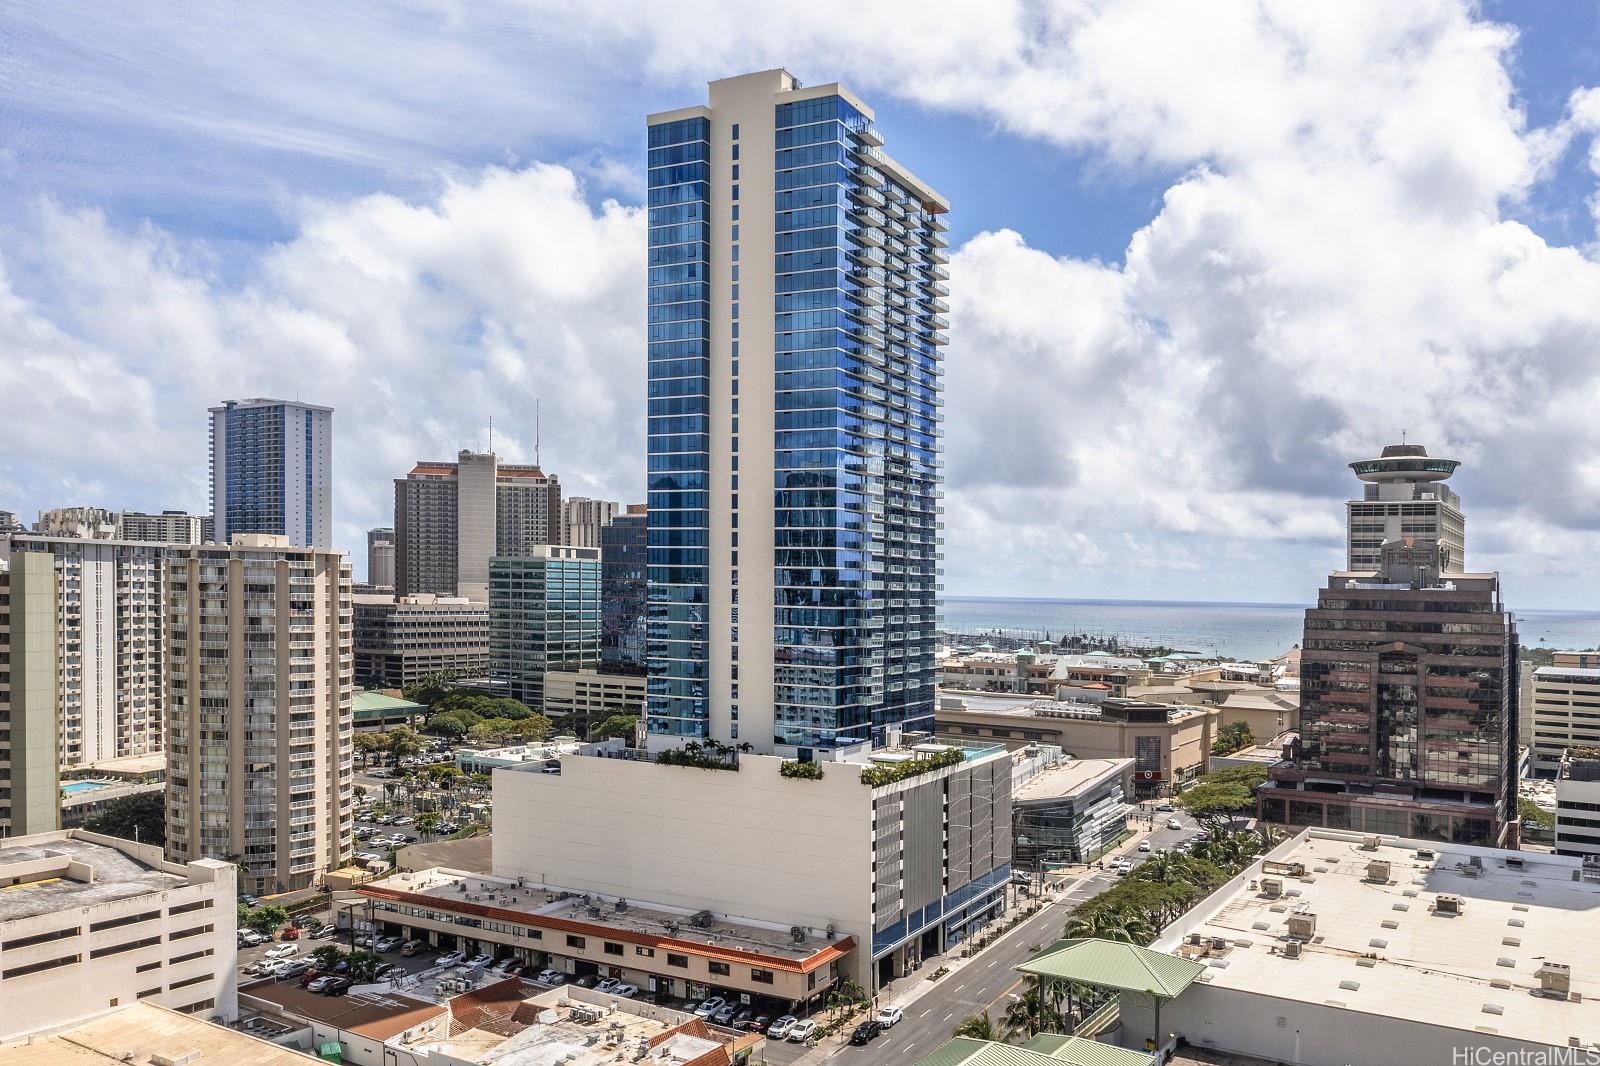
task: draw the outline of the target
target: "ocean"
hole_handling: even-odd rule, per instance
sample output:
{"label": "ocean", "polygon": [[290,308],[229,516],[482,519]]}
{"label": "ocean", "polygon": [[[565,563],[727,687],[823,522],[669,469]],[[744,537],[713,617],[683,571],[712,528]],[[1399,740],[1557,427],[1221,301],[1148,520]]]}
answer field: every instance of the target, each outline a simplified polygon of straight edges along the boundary
{"label": "ocean", "polygon": [[[942,628],[950,632],[978,635],[998,630],[1016,635],[1116,637],[1121,642],[1257,660],[1280,654],[1302,641],[1304,605],[1176,601],[1147,601],[948,597],[942,603]],[[1523,646],[1562,649],[1585,649],[1600,646],[1600,611],[1525,610],[1515,612]]]}

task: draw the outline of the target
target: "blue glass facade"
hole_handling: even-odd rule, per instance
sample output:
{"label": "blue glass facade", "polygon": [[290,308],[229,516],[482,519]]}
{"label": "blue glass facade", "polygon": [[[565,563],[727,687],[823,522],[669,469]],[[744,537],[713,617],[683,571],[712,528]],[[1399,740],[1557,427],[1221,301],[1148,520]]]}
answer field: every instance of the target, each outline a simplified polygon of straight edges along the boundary
{"label": "blue glass facade", "polygon": [[889,725],[932,730],[937,581],[939,438],[945,226],[922,195],[879,168],[880,142],[867,117],[840,96],[777,105],[775,167],[775,623],[774,729],[779,743],[817,747],[869,738],[881,744]]}
{"label": "blue glass facade", "polygon": [[647,713],[651,732],[687,738],[706,736],[709,714],[708,691],[709,494],[710,312],[709,258],[710,166],[710,122],[700,118],[651,125],[648,137],[648,584],[646,647],[649,676]]}
{"label": "blue glass facade", "polygon": [[[278,407],[234,407],[227,412],[224,433],[226,447],[224,474],[226,481],[224,514],[213,516],[230,532],[293,533],[286,528],[285,450],[289,445],[285,408]],[[293,446],[310,447],[309,437],[303,444],[295,442]]]}

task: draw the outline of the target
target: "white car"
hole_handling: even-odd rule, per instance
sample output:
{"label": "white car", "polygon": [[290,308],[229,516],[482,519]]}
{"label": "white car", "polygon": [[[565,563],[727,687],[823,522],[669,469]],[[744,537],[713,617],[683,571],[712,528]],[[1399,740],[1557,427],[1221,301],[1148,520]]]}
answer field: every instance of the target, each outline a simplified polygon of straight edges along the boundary
{"label": "white car", "polygon": [[613,993],[618,986],[623,983],[619,979],[612,977],[608,977],[599,981],[595,987],[595,991],[602,993]]}
{"label": "white car", "polygon": [[494,957],[489,954],[479,954],[466,961],[467,965],[474,969],[485,969],[494,963]]}
{"label": "white car", "polygon": [[623,982],[618,984],[610,990],[612,995],[625,998],[630,998],[638,994],[639,988],[635,985]]}
{"label": "white car", "polygon": [[725,1006],[725,1001],[720,997],[711,997],[702,1002],[694,1011],[695,1015],[703,1019],[712,1017]]}
{"label": "white car", "polygon": [[875,1020],[885,1029],[890,1028],[902,1019],[903,1013],[901,1008],[896,1006],[889,1006],[881,1009],[876,1013]]}
{"label": "white car", "polygon": [[798,1020],[795,1016],[785,1015],[776,1019],[770,1026],[767,1032],[768,1039],[779,1040],[785,1039]]}
{"label": "white car", "polygon": [[265,952],[265,958],[275,960],[286,959],[299,953],[299,947],[295,944],[281,944],[272,948]]}
{"label": "white car", "polygon": [[808,1019],[797,1022],[790,1028],[786,1039],[790,1042],[803,1043],[808,1040],[818,1026],[814,1021]]}
{"label": "white car", "polygon": [[463,951],[456,950],[440,955],[435,961],[435,965],[442,967],[458,966],[467,960]]}
{"label": "white car", "polygon": [[1141,852],[1151,852],[1152,848],[1151,842],[1147,839],[1139,842],[1138,849]]}
{"label": "white car", "polygon": [[1167,819],[1166,825],[1169,830],[1180,830],[1184,828],[1182,822],[1176,817]]}
{"label": "white car", "polygon": [[559,971],[551,969],[547,969],[536,975],[535,981],[542,984],[559,985],[565,982],[567,975]]}

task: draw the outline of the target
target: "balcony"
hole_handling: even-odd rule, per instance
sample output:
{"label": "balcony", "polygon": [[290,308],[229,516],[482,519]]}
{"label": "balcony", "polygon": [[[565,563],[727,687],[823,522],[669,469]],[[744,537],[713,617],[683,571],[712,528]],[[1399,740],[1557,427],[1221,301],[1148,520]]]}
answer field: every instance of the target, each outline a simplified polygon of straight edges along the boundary
{"label": "balcony", "polygon": [[859,185],[851,189],[851,195],[860,202],[876,208],[884,208],[886,204],[885,198],[873,187],[869,185]]}

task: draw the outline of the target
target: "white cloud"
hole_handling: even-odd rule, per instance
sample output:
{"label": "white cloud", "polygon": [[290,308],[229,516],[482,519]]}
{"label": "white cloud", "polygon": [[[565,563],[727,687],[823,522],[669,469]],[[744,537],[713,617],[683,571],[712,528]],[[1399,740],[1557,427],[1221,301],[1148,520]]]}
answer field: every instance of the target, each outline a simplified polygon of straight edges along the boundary
{"label": "white cloud", "polygon": [[[1592,553],[1600,516],[1591,455],[1600,453],[1600,271],[1593,249],[1553,247],[1513,217],[1575,145],[1600,178],[1600,90],[1576,87],[1565,119],[1549,129],[1528,129],[1509,69],[1516,33],[1454,0],[1321,7],[1299,3],[926,2],[911,26],[901,7],[816,0],[803,18],[755,18],[733,0],[687,0],[661,19],[614,0],[505,3],[346,12],[317,36],[305,8],[231,29],[207,21],[175,33],[167,17],[123,15],[94,31],[122,41],[165,39],[170,61],[73,82],[69,72],[0,86],[34,101],[193,130],[219,141],[456,175],[432,196],[282,204],[292,235],[224,281],[207,251],[148,228],[116,233],[96,213],[47,208],[9,254],[16,285],[0,327],[58,367],[93,368],[119,388],[57,385],[40,425],[119,411],[166,448],[183,439],[201,455],[204,405],[227,395],[302,389],[339,406],[342,535],[384,518],[388,480],[419,455],[480,442],[491,409],[502,451],[527,454],[532,397],[545,396],[546,459],[574,489],[636,499],[642,465],[642,221],[634,209],[586,207],[573,171],[598,190],[637,199],[637,172],[615,158],[615,137],[559,167],[474,170],[459,163],[474,147],[513,151],[517,125],[581,134],[624,85],[664,108],[698,100],[702,80],[767,66],[993,122],[1000,130],[1084,152],[1101,174],[1181,172],[1118,264],[1050,256],[1013,231],[979,234],[952,257],[952,345],[948,357],[949,583],[952,590],[1066,594],[1131,589],[1233,598],[1303,599],[1338,552],[1339,502],[1353,485],[1343,465],[1401,433],[1467,461],[1458,481],[1469,511],[1469,559],[1509,570],[1514,598],[1571,602],[1592,594],[1514,549]],[[108,481],[175,493],[194,476],[143,472],[140,441],[123,452],[96,445]],[[16,480],[24,492],[63,468],[37,455]],[[281,58],[252,57],[253,38],[268,30]],[[197,71],[225,91],[196,97]]]}

